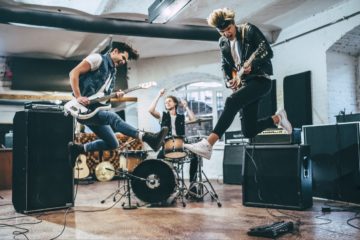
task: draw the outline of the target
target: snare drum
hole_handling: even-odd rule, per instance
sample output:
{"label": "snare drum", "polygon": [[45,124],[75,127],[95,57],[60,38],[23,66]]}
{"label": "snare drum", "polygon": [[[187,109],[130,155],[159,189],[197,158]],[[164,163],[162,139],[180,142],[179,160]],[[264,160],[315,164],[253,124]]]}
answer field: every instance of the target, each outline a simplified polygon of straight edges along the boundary
{"label": "snare drum", "polygon": [[183,137],[177,136],[172,136],[165,139],[164,150],[164,156],[167,158],[173,159],[177,159],[186,157],[187,153],[184,150],[184,141]]}
{"label": "snare drum", "polygon": [[128,151],[120,153],[119,164],[119,168],[125,170],[132,173],[136,166],[138,166],[147,156],[147,152],[145,151],[137,150],[135,151]]}
{"label": "snare drum", "polygon": [[178,183],[177,176],[175,171],[170,164],[162,160],[154,159],[147,159],[139,164],[134,170],[132,174],[140,178],[144,178],[144,181],[136,179],[131,179],[131,186],[134,193],[139,199],[145,202],[152,203],[156,203],[167,200],[175,191]]}

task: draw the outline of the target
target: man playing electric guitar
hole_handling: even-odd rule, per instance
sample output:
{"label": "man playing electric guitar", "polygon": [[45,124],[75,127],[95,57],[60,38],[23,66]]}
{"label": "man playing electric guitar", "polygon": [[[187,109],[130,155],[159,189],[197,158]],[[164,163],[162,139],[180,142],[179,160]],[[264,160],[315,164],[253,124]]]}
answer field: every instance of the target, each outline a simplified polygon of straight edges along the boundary
{"label": "man playing electric guitar", "polygon": [[[272,50],[265,37],[257,27],[249,23],[238,25],[235,24],[235,13],[228,8],[214,10],[207,19],[209,25],[216,28],[221,35],[219,42],[222,58],[222,67],[225,77],[228,82],[228,87],[232,88],[234,92],[226,99],[224,109],[214,129],[208,138],[194,144],[185,144],[184,146],[196,154],[208,159],[210,159],[212,151],[212,147],[230,126],[239,110],[241,115],[241,129],[245,137],[251,138],[265,129],[276,125],[282,127],[290,134],[293,128],[287,118],[285,110],[279,110],[272,116],[262,119],[257,119],[259,100],[271,90],[271,83],[269,77],[273,73],[271,61],[273,54]],[[239,88],[239,78],[233,75],[233,70],[243,72],[241,79],[242,86]],[[256,56],[256,52],[261,46],[263,45],[265,54]],[[254,57],[250,56],[255,52]]]}
{"label": "man playing electric guitar", "polygon": [[[88,98],[101,92],[105,95],[111,95],[115,84],[116,72],[116,67],[122,66],[126,67],[127,61],[132,60],[138,60],[139,54],[132,47],[125,43],[119,42],[113,42],[112,47],[109,52],[103,55],[97,54],[92,54],[87,57],[74,68],[70,73],[70,81],[74,96],[78,103],[86,107],[92,102]],[[139,139],[147,143],[150,147],[156,151],[159,149],[168,131],[166,127],[162,128],[157,134],[140,131],[124,121],[114,112],[104,110],[100,110],[92,117],[85,119],[78,119],[78,122],[87,126],[96,134],[99,139],[82,145],[70,142],[69,145],[70,162],[74,164],[78,155],[87,152],[103,150],[110,150],[118,148],[119,144],[114,132],[119,132],[131,137]],[[119,98],[124,95],[124,91],[117,91],[115,95]]]}

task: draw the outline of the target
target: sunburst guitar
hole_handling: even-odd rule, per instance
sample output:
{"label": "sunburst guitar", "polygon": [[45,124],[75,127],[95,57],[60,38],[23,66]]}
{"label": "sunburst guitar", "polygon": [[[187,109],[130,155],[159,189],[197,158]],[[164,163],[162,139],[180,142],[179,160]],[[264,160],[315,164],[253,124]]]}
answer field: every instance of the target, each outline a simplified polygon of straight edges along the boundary
{"label": "sunburst guitar", "polygon": [[[230,85],[228,80],[226,83],[226,87],[231,88],[234,90],[236,90],[240,88],[242,84],[242,78],[245,69],[243,65],[238,72],[236,69],[232,70],[232,79],[230,80],[235,80],[234,86],[232,88],[231,85]],[[246,62],[249,66],[256,57],[263,58],[267,55],[267,52],[265,47],[265,43],[264,41],[259,44],[258,48],[254,51]]]}

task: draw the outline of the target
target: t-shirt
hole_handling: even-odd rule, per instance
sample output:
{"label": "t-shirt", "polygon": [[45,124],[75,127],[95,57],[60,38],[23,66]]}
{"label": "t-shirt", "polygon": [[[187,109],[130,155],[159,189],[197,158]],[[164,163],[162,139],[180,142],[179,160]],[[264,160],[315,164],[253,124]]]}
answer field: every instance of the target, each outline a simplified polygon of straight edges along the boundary
{"label": "t-shirt", "polygon": [[91,67],[91,71],[94,71],[98,69],[102,62],[102,58],[100,54],[95,53],[93,54],[88,55],[85,59],[90,65]]}

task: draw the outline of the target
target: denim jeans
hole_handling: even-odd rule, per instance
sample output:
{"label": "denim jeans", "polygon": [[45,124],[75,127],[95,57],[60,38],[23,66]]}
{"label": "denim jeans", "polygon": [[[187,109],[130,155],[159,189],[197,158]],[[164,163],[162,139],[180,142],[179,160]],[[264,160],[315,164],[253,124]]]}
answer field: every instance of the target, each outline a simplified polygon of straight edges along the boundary
{"label": "denim jeans", "polygon": [[99,111],[96,115],[89,119],[83,120],[78,120],[78,122],[87,126],[96,134],[99,139],[84,145],[86,152],[90,152],[94,151],[115,149],[119,147],[119,143],[116,137],[115,132],[119,132],[134,138],[138,138],[138,130],[121,119],[116,113],[108,111]]}
{"label": "denim jeans", "polygon": [[229,128],[235,117],[240,110],[241,122],[241,129],[243,133],[246,138],[251,138],[267,128],[271,127],[275,127],[271,116],[259,120],[257,114],[258,116],[258,110],[259,102],[263,96],[267,94],[271,89],[271,84],[270,80],[264,77],[255,77],[245,83],[243,87],[233,93],[226,99],[223,113],[221,115],[213,131],[217,135],[221,138],[225,131]]}

